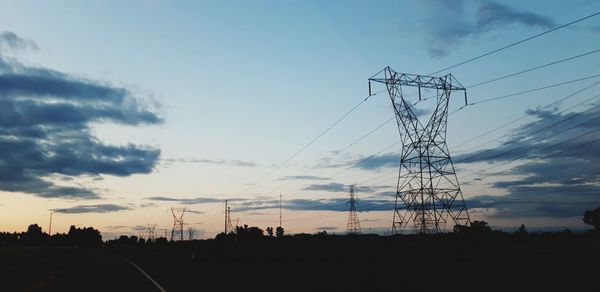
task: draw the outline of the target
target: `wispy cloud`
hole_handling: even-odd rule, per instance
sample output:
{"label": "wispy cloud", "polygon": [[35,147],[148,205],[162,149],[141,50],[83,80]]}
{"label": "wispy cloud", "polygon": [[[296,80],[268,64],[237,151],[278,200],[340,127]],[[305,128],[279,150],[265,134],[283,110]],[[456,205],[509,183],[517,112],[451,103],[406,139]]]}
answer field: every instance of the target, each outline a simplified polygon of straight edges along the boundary
{"label": "wispy cloud", "polygon": [[[283,201],[282,208],[287,210],[304,211],[348,211],[348,198],[332,198],[330,199],[295,199]],[[373,198],[357,199],[357,209],[359,212],[376,211],[382,211],[393,210],[394,206],[394,201],[387,198],[375,199]],[[260,210],[265,209],[272,209],[279,208],[279,201],[277,200],[266,201],[254,200],[249,200],[244,202],[243,202],[234,208],[234,211],[239,212]]]}
{"label": "wispy cloud", "polygon": [[2,31],[0,34],[0,50],[11,50],[13,51],[29,49],[32,50],[39,50],[38,45],[32,40],[19,37],[16,33],[9,31]]}
{"label": "wispy cloud", "polygon": [[168,163],[191,163],[204,164],[225,165],[232,166],[251,167],[255,167],[259,165],[255,162],[249,161],[238,160],[218,159],[211,159],[189,158],[168,158],[162,160]]}
{"label": "wispy cloud", "polygon": [[431,55],[438,57],[447,55],[452,49],[458,47],[464,41],[470,37],[476,37],[501,27],[513,24],[519,24],[528,27],[550,28],[555,26],[554,21],[549,17],[532,12],[526,11],[520,11],[504,4],[489,0],[483,0],[477,1],[477,9],[473,12],[470,11],[463,0],[452,1],[438,0],[430,0],[426,1],[430,14],[425,23],[426,27],[429,31],[430,37],[429,46],[428,50]]}
{"label": "wispy cloud", "polygon": [[[176,202],[180,204],[189,205],[198,204],[221,203],[225,201],[225,199],[205,197],[187,198],[180,198],[161,196],[156,196],[152,197],[145,198],[148,200],[155,201],[172,202]],[[244,201],[248,199],[235,198],[227,199],[227,201],[234,202]]]}
{"label": "wispy cloud", "polygon": [[[349,185],[333,182],[330,183],[322,184],[311,184],[304,187],[303,186],[303,190],[315,191],[336,192],[349,192]],[[368,186],[359,186],[355,187],[355,192],[370,193],[376,191],[376,188]]]}
{"label": "wispy cloud", "polygon": [[90,213],[106,213],[123,211],[127,210],[131,210],[129,207],[112,204],[98,204],[94,205],[80,205],[72,207],[55,209],[51,211],[57,211],[63,213],[71,214]]}
{"label": "wispy cloud", "polygon": [[280,178],[279,180],[330,180],[330,178],[323,177],[310,175],[299,175],[295,176],[285,176]]}
{"label": "wispy cloud", "polygon": [[333,231],[338,229],[338,227],[328,226],[324,226],[323,227],[319,227],[315,228],[318,230],[327,231]]}

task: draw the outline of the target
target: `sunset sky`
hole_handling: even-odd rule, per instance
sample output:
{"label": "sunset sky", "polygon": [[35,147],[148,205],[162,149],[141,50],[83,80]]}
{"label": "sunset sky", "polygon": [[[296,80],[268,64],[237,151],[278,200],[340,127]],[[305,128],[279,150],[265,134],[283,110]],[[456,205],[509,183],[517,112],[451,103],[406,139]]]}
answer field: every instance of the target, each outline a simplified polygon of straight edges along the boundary
{"label": "sunset sky", "polygon": [[[97,227],[107,240],[119,234],[140,234],[147,224],[157,224],[160,235],[172,227],[171,207],[187,207],[186,228],[196,228],[198,237],[209,238],[223,230],[224,200],[229,198],[234,221],[262,228],[279,225],[279,194],[283,196],[283,225],[287,232],[346,231],[348,185],[356,184],[362,229],[385,234],[391,228],[400,148],[396,123],[389,98],[384,92],[371,97],[313,143],[309,143],[368,95],[368,79],[387,65],[400,72],[426,75],[599,11],[600,1],[489,1],[150,1],[0,1],[0,231],[21,231],[36,222],[47,231],[50,210],[64,209],[68,212],[54,214],[52,232],[66,232],[70,225]],[[451,74],[467,88],[469,101],[475,103],[449,116],[447,139],[472,220],[485,220],[495,227],[510,230],[522,224],[534,229],[583,228],[582,212],[600,205],[600,15],[435,75]],[[575,56],[577,58],[479,86],[472,85]],[[569,81],[575,82],[514,96],[506,95]],[[451,100],[450,111],[458,110],[465,102],[460,94]],[[431,109],[422,104],[416,107],[426,113]],[[381,125],[372,135],[353,143]]]}

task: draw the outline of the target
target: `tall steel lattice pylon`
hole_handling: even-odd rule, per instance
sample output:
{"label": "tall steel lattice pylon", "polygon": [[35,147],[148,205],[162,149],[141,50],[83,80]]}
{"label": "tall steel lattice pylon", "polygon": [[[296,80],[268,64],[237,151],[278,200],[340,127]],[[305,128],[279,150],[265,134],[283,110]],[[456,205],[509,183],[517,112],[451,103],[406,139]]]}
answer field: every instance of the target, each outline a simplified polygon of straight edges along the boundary
{"label": "tall steel lattice pylon", "polygon": [[[409,226],[413,227],[415,233],[436,234],[458,225],[470,225],[470,220],[446,141],[446,137],[449,101],[452,91],[463,91],[466,105],[467,101],[466,89],[450,74],[440,77],[414,75],[395,72],[390,67],[386,67],[376,75],[369,79],[369,92],[372,82],[384,83],[391,99],[397,122],[402,146],[392,229],[392,234],[400,234]],[[414,104],[435,98],[435,105],[430,117],[424,125],[418,118]],[[423,90],[436,92],[434,96],[424,98],[420,95]]]}
{"label": "tall steel lattice pylon", "polygon": [[349,215],[347,225],[347,232],[353,234],[360,233],[361,231],[360,223],[358,217],[356,205],[355,194],[355,187],[354,185],[350,185],[349,194],[349,204],[350,202]]}
{"label": "tall steel lattice pylon", "polygon": [[173,217],[174,223],[173,227],[171,231],[171,241],[173,241],[175,236],[175,233],[178,233],[181,241],[185,240],[184,239],[184,226],[183,217],[187,210],[187,208],[176,208],[172,207],[171,210]]}
{"label": "tall steel lattice pylon", "polygon": [[[226,234],[231,233],[236,231],[232,223],[231,216],[231,209],[228,205],[228,200],[225,200],[225,220],[224,233]],[[237,227],[237,223],[236,221],[236,225]],[[239,222],[239,217],[238,220]]]}

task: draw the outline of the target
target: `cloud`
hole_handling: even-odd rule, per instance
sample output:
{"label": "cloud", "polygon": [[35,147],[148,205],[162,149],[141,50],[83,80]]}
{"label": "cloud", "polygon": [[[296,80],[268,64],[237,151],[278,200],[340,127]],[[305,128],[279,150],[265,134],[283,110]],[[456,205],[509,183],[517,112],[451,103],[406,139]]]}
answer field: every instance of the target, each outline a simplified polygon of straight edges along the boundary
{"label": "cloud", "polygon": [[[315,191],[336,192],[349,192],[349,186],[350,185],[332,182],[325,184],[313,184],[303,187],[303,190]],[[354,188],[356,192],[366,193],[370,193],[374,192],[377,188],[365,186],[358,186]]]}
{"label": "cloud", "polygon": [[285,176],[280,178],[279,180],[332,180],[329,178],[317,176],[307,175],[298,175],[296,176]]}
{"label": "cloud", "polygon": [[329,226],[325,226],[323,227],[318,227],[315,229],[319,230],[328,231],[333,231],[338,229],[338,227]]}
{"label": "cloud", "polygon": [[39,50],[38,45],[32,40],[22,38],[13,32],[9,31],[2,31],[0,34],[0,51],[4,50],[11,50],[13,51],[29,49],[32,50]]}
{"label": "cloud", "polygon": [[508,187],[509,195],[484,195],[471,198],[466,202],[468,208],[491,208],[495,210],[487,216],[493,218],[511,218],[544,217],[561,218],[582,216],[585,210],[600,205],[600,194],[598,186],[579,185],[545,186],[538,185],[534,186],[514,186]]}
{"label": "cloud", "polygon": [[209,159],[187,158],[172,158],[168,159],[162,159],[169,163],[193,163],[204,164],[227,165],[232,166],[251,167],[256,167],[257,165],[256,163],[251,161],[233,160],[219,159],[213,160]]}
{"label": "cloud", "polygon": [[[344,212],[348,211],[348,198],[332,198],[330,199],[298,199],[286,200],[282,202],[282,208],[287,210],[302,211],[340,211]],[[357,209],[359,212],[378,211],[386,211],[393,210],[395,201],[387,199],[359,199],[357,201]],[[258,210],[279,208],[279,201],[277,200],[266,201],[254,200],[250,200],[243,202],[233,209],[236,212],[253,211]]]}
{"label": "cloud", "polygon": [[14,192],[23,192],[42,197],[79,198],[97,198],[101,196],[93,190],[82,187],[60,186],[49,180],[53,176],[58,175],[74,177],[84,175],[96,176],[105,175],[126,176],[151,172],[160,156],[160,150],[147,146],[140,146],[131,144],[120,146],[105,144],[94,136],[90,124],[108,122],[131,126],[159,124],[164,120],[140,99],[135,97],[126,89],[91,80],[80,78],[48,68],[27,66],[14,59],[7,58],[0,54],[0,190]]}
{"label": "cloud", "polygon": [[[562,113],[555,110],[536,109],[527,111],[529,115],[536,118],[511,134],[506,141],[494,148],[459,155],[455,158],[456,162],[465,164],[480,163],[508,164],[512,166],[506,170],[493,172],[478,172],[478,176],[492,177],[491,187],[505,190],[505,195],[494,194],[477,196],[470,199],[469,207],[482,208],[493,208],[496,212],[491,216],[504,217],[561,217],[580,216],[587,206],[593,203],[600,204],[600,151],[600,106],[597,104],[581,112]],[[481,183],[481,177],[474,178]],[[511,179],[504,179],[505,175]]]}
{"label": "cloud", "polygon": [[[179,198],[160,196],[156,196],[152,197],[149,197],[145,199],[155,201],[172,202],[176,202],[180,204],[184,204],[188,205],[195,204],[199,204],[220,203],[224,203],[225,199],[219,199],[206,197],[188,198]],[[247,199],[236,198],[227,199],[227,200],[231,202],[245,201]]]}
{"label": "cloud", "polygon": [[425,20],[425,24],[430,34],[429,45],[428,49],[431,56],[439,57],[448,55],[450,51],[458,46],[469,37],[476,37],[493,30],[505,26],[513,24],[518,24],[530,27],[550,28],[555,26],[554,21],[549,17],[527,11],[519,11],[507,5],[498,3],[490,0],[482,0],[477,2],[477,9],[474,11],[468,11],[464,1],[460,0],[456,1],[434,0],[426,1],[430,15]]}
{"label": "cloud", "polygon": [[356,162],[356,167],[360,169],[367,170],[374,170],[384,168],[398,168],[400,164],[400,154],[394,153],[390,153],[386,154],[373,156],[368,159],[361,159]]}
{"label": "cloud", "polygon": [[89,213],[104,213],[117,212],[127,210],[132,210],[128,207],[111,204],[98,204],[96,205],[80,205],[72,207],[66,208],[54,209],[51,211],[56,211],[62,213],[72,214]]}

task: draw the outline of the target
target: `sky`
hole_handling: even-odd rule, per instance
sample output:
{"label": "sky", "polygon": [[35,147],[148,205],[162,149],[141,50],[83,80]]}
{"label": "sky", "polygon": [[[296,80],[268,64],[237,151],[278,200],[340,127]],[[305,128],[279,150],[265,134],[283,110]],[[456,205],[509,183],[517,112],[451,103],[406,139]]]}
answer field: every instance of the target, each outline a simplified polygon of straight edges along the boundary
{"label": "sky", "polygon": [[[348,213],[347,186],[355,183],[362,229],[366,232],[388,233],[391,228],[401,146],[390,100],[385,92],[373,95],[323,135],[319,135],[368,96],[368,78],[388,65],[399,73],[453,75],[467,90],[470,106],[464,107],[463,96],[451,95],[447,140],[471,219],[488,221],[493,227],[511,230],[522,224],[535,229],[586,228],[581,221],[583,211],[600,206],[598,139],[600,78],[591,76],[600,74],[600,47],[600,15],[446,71],[436,71],[599,11],[598,1],[176,1],[146,1],[0,1],[0,147],[0,231],[24,231],[30,223],[39,223],[46,231],[51,210],[66,210],[53,214],[53,232],[66,232],[71,225],[97,227],[107,240],[120,234],[142,235],[148,224],[156,224],[159,235],[173,227],[172,207],[187,207],[183,222],[200,238],[209,238],[223,230],[224,200],[229,199],[234,221],[262,228],[279,225],[279,195],[282,199],[283,225],[287,232],[345,232]],[[471,85],[586,53],[581,57],[478,86]],[[582,78],[588,79],[523,94],[507,95]],[[431,102],[414,106],[425,117],[431,110]]]}

